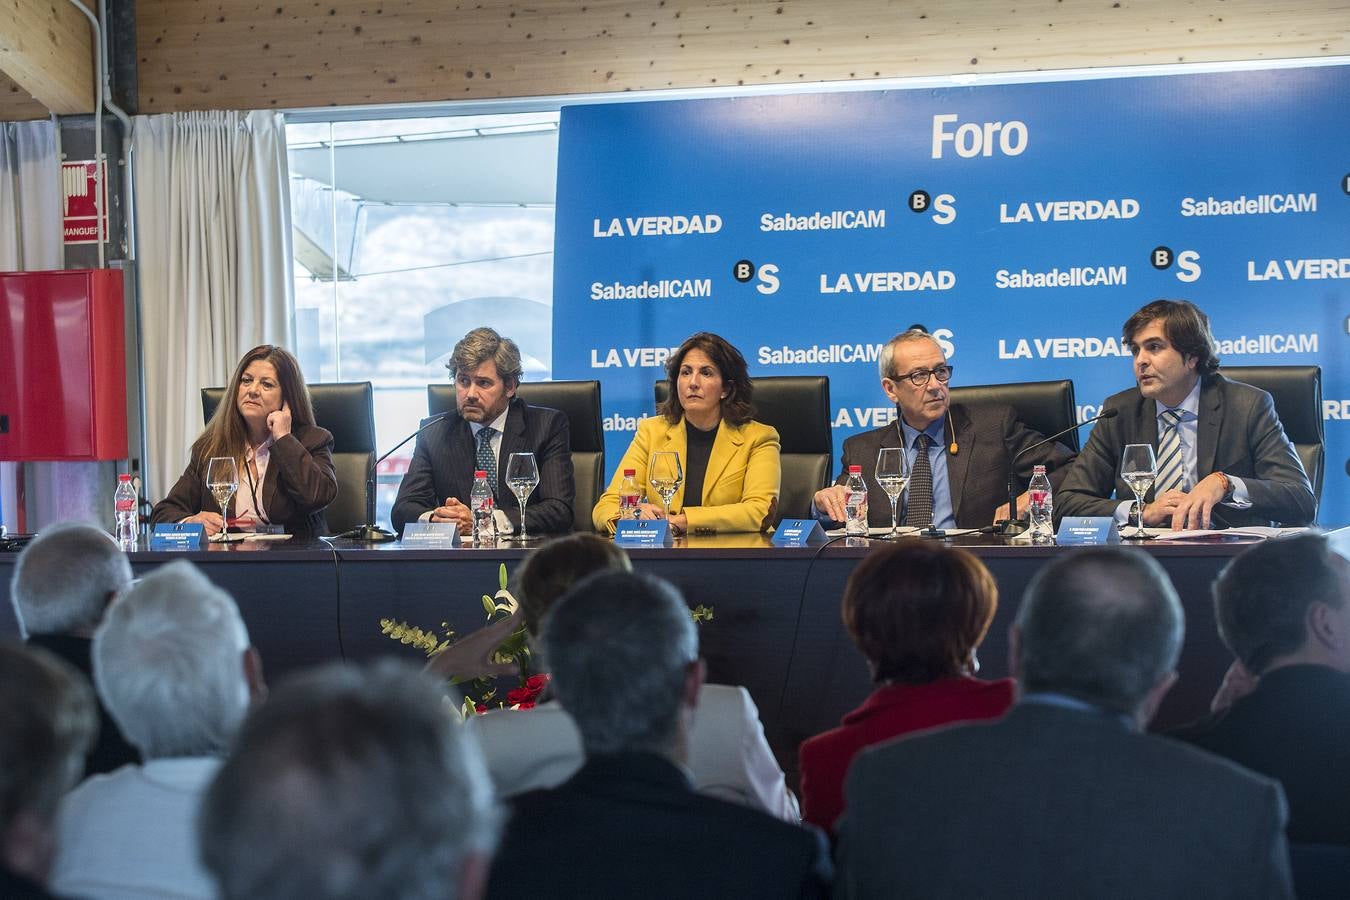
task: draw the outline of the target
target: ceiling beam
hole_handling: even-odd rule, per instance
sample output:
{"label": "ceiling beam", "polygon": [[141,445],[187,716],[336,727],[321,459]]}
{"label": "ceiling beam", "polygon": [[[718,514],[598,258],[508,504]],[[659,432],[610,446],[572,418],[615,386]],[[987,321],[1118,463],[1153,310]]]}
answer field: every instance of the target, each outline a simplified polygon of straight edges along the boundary
{"label": "ceiling beam", "polygon": [[49,110],[59,115],[92,113],[94,107],[95,93],[92,34],[88,19],[67,0],[1,0],[5,13],[0,16],[0,71]]}

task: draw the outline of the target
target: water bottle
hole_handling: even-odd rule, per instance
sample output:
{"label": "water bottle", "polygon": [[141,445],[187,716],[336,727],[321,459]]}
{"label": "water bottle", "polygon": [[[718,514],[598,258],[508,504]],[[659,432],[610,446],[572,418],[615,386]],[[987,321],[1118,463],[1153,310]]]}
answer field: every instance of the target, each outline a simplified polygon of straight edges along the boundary
{"label": "water bottle", "polygon": [[486,471],[479,470],[474,472],[474,480],[470,495],[470,505],[473,517],[473,541],[476,546],[491,546],[495,544],[496,534],[493,512],[494,507],[492,490],[488,482]]}
{"label": "water bottle", "polygon": [[862,466],[853,464],[848,470],[848,476],[845,486],[846,492],[845,509],[846,513],[845,530],[846,535],[855,536],[868,536],[868,490],[862,475]]}
{"label": "water bottle", "polygon": [[619,520],[638,519],[640,505],[642,501],[642,493],[636,479],[636,469],[625,469],[623,473],[624,477],[619,490]]}
{"label": "water bottle", "polygon": [[123,551],[134,551],[137,547],[138,534],[137,513],[137,496],[130,474],[119,474],[117,487],[114,496],[115,520],[115,538]]}
{"label": "water bottle", "polygon": [[1028,488],[1029,500],[1030,535],[1033,544],[1045,545],[1056,543],[1053,525],[1053,504],[1051,484],[1046,474],[1046,468],[1042,465],[1035,465],[1034,473]]}

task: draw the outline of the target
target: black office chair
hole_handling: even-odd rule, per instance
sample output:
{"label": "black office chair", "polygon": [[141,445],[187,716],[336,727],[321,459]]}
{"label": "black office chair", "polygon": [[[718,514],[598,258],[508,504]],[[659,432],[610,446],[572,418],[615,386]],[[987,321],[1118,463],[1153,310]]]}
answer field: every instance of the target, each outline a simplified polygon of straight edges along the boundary
{"label": "black office chair", "polygon": [[[373,414],[373,389],[370,381],[360,382],[313,384],[308,386],[317,425],[329,430],[334,436],[333,460],[338,486],[337,496],[324,512],[330,534],[339,534],[366,523],[367,477],[376,457],[376,441]],[[209,421],[224,393],[223,387],[201,389],[204,421]]]}
{"label": "black office chair", "polygon": [[1325,466],[1325,446],[1322,404],[1321,369],[1315,365],[1292,365],[1288,366],[1223,366],[1220,373],[1233,380],[1249,384],[1269,392],[1272,396],[1276,413],[1296,451],[1312,484],[1315,496],[1320,504]]}
{"label": "black office chair", "polygon": [[[952,404],[978,405],[982,403],[1002,403],[1013,407],[1023,423],[1047,437],[1072,426],[1077,422],[1074,386],[1070,379],[1062,380],[988,385],[954,386],[949,390]],[[1080,449],[1079,432],[1075,429],[1057,440],[1076,451]]]}
{"label": "black office chair", "polygon": [[[600,382],[596,380],[520,382],[515,395],[528,404],[561,410],[568,419],[576,492],[574,507],[574,528],[578,531],[592,531],[591,512],[605,488],[604,473],[605,456]],[[450,382],[427,385],[429,416],[455,410],[455,385]]]}
{"label": "black office chair", "polygon": [[[781,486],[775,524],[783,519],[810,518],[814,494],[830,483],[833,463],[833,445],[828,376],[767,376],[753,378],[756,420],[775,428],[779,433],[781,445]],[[664,402],[669,392],[669,381],[661,380],[655,383],[654,392],[657,406]]]}

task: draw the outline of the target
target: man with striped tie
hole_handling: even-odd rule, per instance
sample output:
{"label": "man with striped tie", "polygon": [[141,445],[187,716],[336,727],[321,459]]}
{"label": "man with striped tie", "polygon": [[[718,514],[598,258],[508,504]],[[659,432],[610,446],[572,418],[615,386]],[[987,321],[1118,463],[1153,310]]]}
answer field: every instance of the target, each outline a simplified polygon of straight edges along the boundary
{"label": "man with striped tie", "polygon": [[1120,475],[1121,452],[1128,443],[1155,446],[1158,473],[1143,510],[1143,525],[1185,529],[1262,524],[1306,525],[1316,518],[1316,501],[1308,478],[1277,417],[1269,393],[1222,376],[1208,317],[1190,301],[1158,300],[1144,306],[1123,324],[1123,337],[1132,354],[1137,386],[1107,398],[1102,409],[1116,409],[1119,415],[1096,424],[1085,448],[1071,466],[1055,499],[1058,516],[1114,516],[1123,524],[1132,514],[1132,494]]}

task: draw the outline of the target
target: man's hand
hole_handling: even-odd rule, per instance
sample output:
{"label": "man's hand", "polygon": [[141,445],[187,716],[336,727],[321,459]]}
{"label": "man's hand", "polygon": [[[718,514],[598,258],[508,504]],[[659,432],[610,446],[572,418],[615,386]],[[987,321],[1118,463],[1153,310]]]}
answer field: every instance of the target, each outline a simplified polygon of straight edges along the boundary
{"label": "man's hand", "polygon": [[1224,480],[1215,473],[1201,480],[1189,493],[1174,489],[1170,490],[1144,507],[1144,525],[1154,527],[1166,524],[1173,530],[1207,529],[1211,527],[1211,511],[1223,498],[1225,490]]}
{"label": "man's hand", "polygon": [[224,522],[221,514],[216,512],[203,511],[183,519],[180,523],[199,523],[204,525],[207,536],[212,537],[221,532],[224,526]]}
{"label": "man's hand", "polygon": [[[1017,518],[1025,517],[1029,508],[1030,497],[1029,492],[1024,492],[1016,498],[1017,510]],[[1008,519],[1008,504],[1004,503],[995,511],[994,518],[995,522],[1003,521]]]}
{"label": "man's hand", "polygon": [[833,485],[817,492],[814,496],[814,504],[821,514],[836,522],[842,522],[846,520],[846,505],[847,491],[845,487],[840,485]]}
{"label": "man's hand", "polygon": [[1156,527],[1170,523],[1174,514],[1178,508],[1187,498],[1187,494],[1179,490],[1173,489],[1167,491],[1152,502],[1143,505],[1143,526]]}
{"label": "man's hand", "polygon": [[432,510],[430,521],[435,522],[454,522],[459,524],[461,533],[470,534],[472,527],[472,510],[453,497],[447,497],[444,505]]}
{"label": "man's hand", "polygon": [[1235,660],[1228,669],[1219,688],[1211,702],[1210,706],[1211,712],[1218,712],[1226,708],[1238,699],[1251,693],[1257,686],[1259,679],[1248,671],[1240,660]]}
{"label": "man's hand", "polygon": [[266,424],[274,441],[279,440],[286,435],[291,433],[292,417],[288,404],[283,403],[281,409],[268,414]]}

